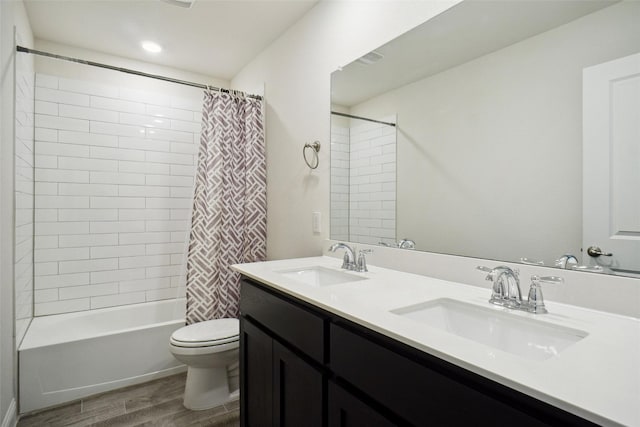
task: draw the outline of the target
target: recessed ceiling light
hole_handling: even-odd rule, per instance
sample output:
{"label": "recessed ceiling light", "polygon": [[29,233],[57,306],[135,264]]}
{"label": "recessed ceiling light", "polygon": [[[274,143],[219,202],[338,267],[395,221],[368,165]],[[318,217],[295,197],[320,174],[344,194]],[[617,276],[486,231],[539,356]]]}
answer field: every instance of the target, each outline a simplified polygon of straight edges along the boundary
{"label": "recessed ceiling light", "polygon": [[149,52],[154,53],[158,53],[162,51],[162,47],[158,44],[154,42],[150,41],[143,41],[142,44],[143,49],[144,49]]}

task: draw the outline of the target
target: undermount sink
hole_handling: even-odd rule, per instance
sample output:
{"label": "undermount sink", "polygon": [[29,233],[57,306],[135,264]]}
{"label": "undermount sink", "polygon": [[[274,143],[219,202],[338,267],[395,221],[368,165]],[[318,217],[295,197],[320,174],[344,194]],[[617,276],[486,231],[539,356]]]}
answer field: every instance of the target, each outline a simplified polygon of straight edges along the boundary
{"label": "undermount sink", "polygon": [[365,280],[368,278],[319,266],[308,267],[281,271],[278,272],[286,277],[307,285],[315,287],[321,287],[344,283]]}
{"label": "undermount sink", "polygon": [[587,336],[587,332],[550,324],[533,319],[524,318],[519,316],[473,305],[451,299],[444,298],[396,309],[390,312],[441,330],[524,358],[541,361],[551,358]]}

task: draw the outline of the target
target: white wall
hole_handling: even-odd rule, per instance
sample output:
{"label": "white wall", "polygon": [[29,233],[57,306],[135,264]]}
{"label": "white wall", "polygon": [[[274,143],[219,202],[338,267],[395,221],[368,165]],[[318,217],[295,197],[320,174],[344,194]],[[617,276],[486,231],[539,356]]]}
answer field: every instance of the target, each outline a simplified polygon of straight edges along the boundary
{"label": "white wall", "polygon": [[640,50],[640,2],[626,2],[614,5],[559,27],[430,77],[389,92],[350,109],[352,114],[371,117],[398,112],[398,234],[412,237],[422,250],[496,259],[516,259],[523,257],[544,260],[548,266],[564,253],[572,253],[579,257],[582,237],[582,68],[631,54]]}
{"label": "white wall", "polygon": [[[329,234],[329,199],[330,77],[331,72],[359,57],[452,6],[458,1],[412,1],[392,2],[360,1],[322,1],[242,70],[232,81],[232,87],[249,92],[260,93],[264,84],[266,104],[266,119],[268,204],[267,245],[268,259],[275,259],[320,254],[323,241]],[[318,170],[310,171],[301,157],[303,144],[317,139],[323,143]],[[312,234],[311,211],[323,211],[322,234]]]}
{"label": "white wall", "polygon": [[16,359],[14,337],[14,311],[13,307],[14,289],[14,178],[14,126],[15,120],[13,104],[14,100],[14,63],[15,55],[14,26],[16,26],[19,38],[28,46],[33,46],[32,34],[22,2],[14,1],[1,1],[0,6],[0,71],[1,75],[0,88],[0,257],[0,420],[3,426],[14,425],[16,410]]}

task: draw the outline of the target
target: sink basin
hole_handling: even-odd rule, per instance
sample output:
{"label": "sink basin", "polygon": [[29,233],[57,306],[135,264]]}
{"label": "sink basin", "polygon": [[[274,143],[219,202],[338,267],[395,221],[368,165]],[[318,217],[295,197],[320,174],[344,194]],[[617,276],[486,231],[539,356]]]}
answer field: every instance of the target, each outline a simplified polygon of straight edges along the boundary
{"label": "sink basin", "polygon": [[428,325],[458,336],[528,359],[541,361],[551,358],[588,335],[586,332],[550,324],[534,319],[523,318],[512,314],[481,307],[451,299],[443,298],[415,305],[399,308],[390,312]]}
{"label": "sink basin", "polygon": [[319,266],[314,266],[289,270],[279,271],[279,273],[298,282],[315,287],[320,287],[333,285],[343,283],[365,280],[368,278],[344,272],[334,270]]}

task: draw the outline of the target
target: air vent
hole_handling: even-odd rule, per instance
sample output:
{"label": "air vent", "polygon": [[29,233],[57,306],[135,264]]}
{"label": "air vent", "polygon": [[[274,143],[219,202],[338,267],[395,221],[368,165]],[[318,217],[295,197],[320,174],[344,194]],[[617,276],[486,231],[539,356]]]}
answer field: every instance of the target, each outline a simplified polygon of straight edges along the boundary
{"label": "air vent", "polygon": [[384,57],[383,55],[375,51],[372,51],[357,59],[356,61],[360,63],[365,65],[369,65],[374,63],[378,61]]}

